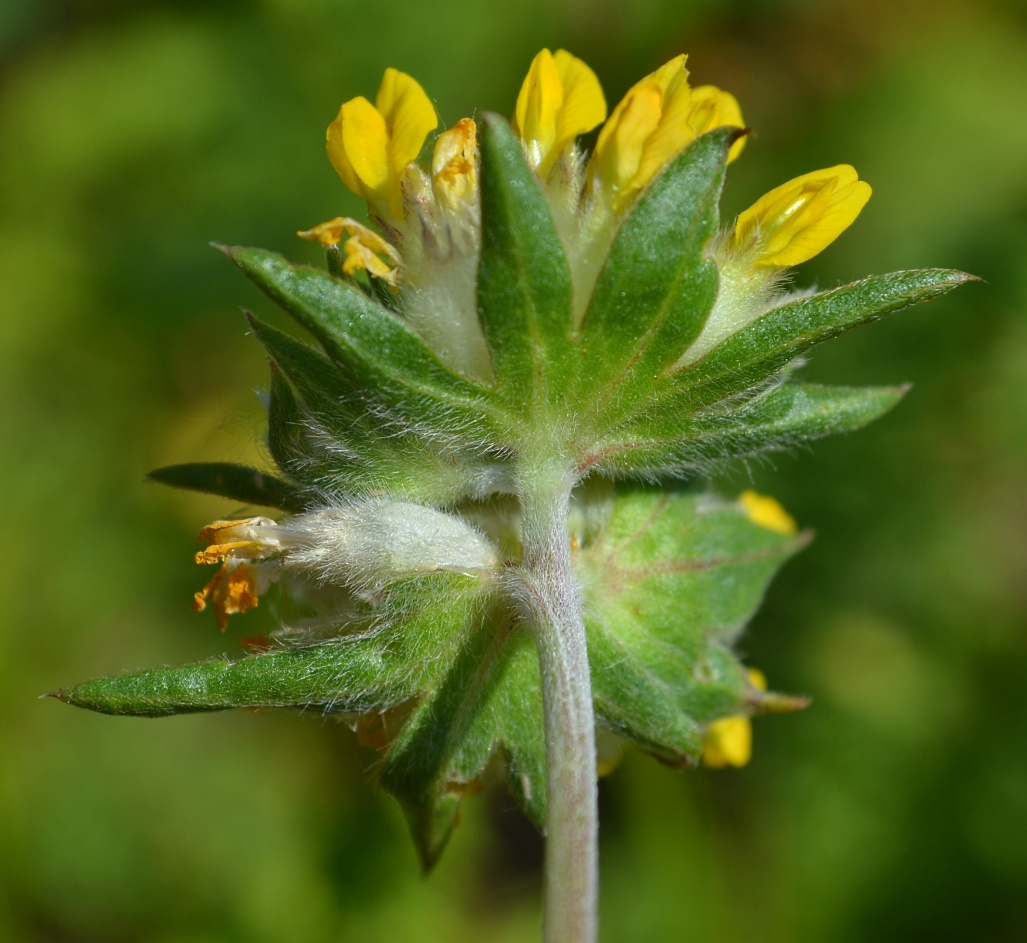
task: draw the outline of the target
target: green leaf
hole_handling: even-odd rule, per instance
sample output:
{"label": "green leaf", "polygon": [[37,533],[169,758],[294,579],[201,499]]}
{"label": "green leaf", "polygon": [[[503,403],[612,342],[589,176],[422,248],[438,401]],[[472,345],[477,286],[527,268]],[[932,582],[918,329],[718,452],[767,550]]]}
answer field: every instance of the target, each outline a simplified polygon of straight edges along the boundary
{"label": "green leaf", "polygon": [[382,622],[381,612],[367,606],[353,610],[335,639],[296,649],[274,650],[233,661],[218,660],[144,670],[95,680],[51,693],[65,703],[109,714],[139,716],[161,716],[245,707],[293,708],[331,713],[359,713],[390,709],[435,683],[459,645],[470,608],[481,594],[481,584],[468,577],[446,574],[412,580],[393,589],[389,620]]}
{"label": "green leaf", "polygon": [[604,264],[583,323],[584,366],[576,394],[586,401],[599,398],[599,413],[605,417],[618,416],[650,397],[654,379],[677,360],[701,331],[716,296],[718,278],[716,265],[703,251],[718,229],[718,202],[723,183],[728,148],[741,132],[732,128],[721,128],[701,136],[670,162],[664,171],[652,181],[621,225]]}
{"label": "green leaf", "polygon": [[412,420],[429,420],[445,417],[447,428],[456,424],[478,436],[492,430],[490,406],[484,388],[444,367],[428,346],[399,318],[353,286],[318,269],[292,265],[277,254],[258,249],[234,248],[225,250],[243,272],[317,338],[333,361],[340,365],[351,391],[361,391],[365,397],[380,399]]}
{"label": "green leaf", "polygon": [[478,622],[465,638],[465,643],[436,690],[422,701],[389,750],[381,774],[381,784],[402,802],[425,868],[432,867],[445,845],[455,823],[460,798],[480,779],[496,749],[504,752],[508,782],[528,815],[541,827],[545,813],[545,758],[540,681],[534,641],[512,618],[507,608]]}
{"label": "green leaf", "polygon": [[213,494],[244,503],[278,508],[289,511],[300,511],[308,505],[301,492],[286,482],[272,475],[247,467],[230,463],[185,463],[162,468],[149,472],[147,478],[174,487]]}
{"label": "green leaf", "polygon": [[804,441],[858,429],[895,407],[909,387],[849,388],[788,383],[722,409],[712,408],[694,415],[657,414],[632,423],[610,436],[588,461],[602,472],[615,475],[671,474],[689,470],[706,470],[714,463],[771,450],[785,449]]}
{"label": "green leaf", "polygon": [[540,183],[527,164],[521,143],[502,117],[487,114],[481,123],[481,176],[482,247],[478,275],[478,299],[481,322],[492,355],[499,391],[512,403],[536,413],[562,400],[576,368],[571,307],[570,271]]}
{"label": "green leaf", "polygon": [[974,278],[966,273],[945,269],[923,269],[870,277],[833,290],[795,300],[773,309],[713,349],[707,356],[677,373],[664,387],[671,395],[660,394],[659,410],[688,411],[747,389],[771,376],[811,347],[857,326],[871,322],[909,306],[930,300]]}
{"label": "green leaf", "polygon": [[671,763],[692,763],[700,756],[702,727],[713,719],[745,711],[743,670],[729,647],[758,606],[776,569],[808,542],[808,535],[784,536],[750,522],[739,505],[702,494],[671,493],[652,489],[635,489],[620,493],[601,538],[581,552],[577,564],[585,594],[589,650],[597,721]]}
{"label": "green leaf", "polygon": [[[312,493],[363,494],[377,492],[435,504],[451,504],[477,493],[483,468],[495,461],[473,446],[463,446],[437,434],[426,439],[403,425],[375,413],[360,394],[349,389],[338,367],[319,352],[249,315],[251,327],[273,360],[268,443],[271,454],[284,473]],[[302,402],[297,401],[286,379],[296,388]]]}

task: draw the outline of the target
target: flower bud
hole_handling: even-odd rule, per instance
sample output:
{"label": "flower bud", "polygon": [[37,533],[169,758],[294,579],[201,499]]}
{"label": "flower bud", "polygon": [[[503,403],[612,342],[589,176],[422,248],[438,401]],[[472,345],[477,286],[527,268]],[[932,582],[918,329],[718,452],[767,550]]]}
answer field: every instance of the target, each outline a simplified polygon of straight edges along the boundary
{"label": "flower bud", "polygon": [[736,253],[752,254],[752,265],[771,267],[793,266],[812,258],[828,246],[854,222],[872,193],[870,186],[859,179],[854,168],[846,164],[812,172],[796,178],[770,191],[739,216],[731,239]]}

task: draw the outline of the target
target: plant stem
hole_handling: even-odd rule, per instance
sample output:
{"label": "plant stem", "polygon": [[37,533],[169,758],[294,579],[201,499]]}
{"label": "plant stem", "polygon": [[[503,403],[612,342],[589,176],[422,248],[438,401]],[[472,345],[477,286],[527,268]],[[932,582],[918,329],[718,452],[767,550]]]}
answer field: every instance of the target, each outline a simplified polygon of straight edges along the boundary
{"label": "plant stem", "polygon": [[594,713],[580,590],[572,572],[568,520],[570,494],[575,480],[568,468],[550,465],[531,469],[536,474],[523,476],[521,493],[524,558],[521,590],[523,603],[535,635],[540,665],[545,722],[547,805],[545,863],[545,943],[594,943],[597,935],[598,831]]}

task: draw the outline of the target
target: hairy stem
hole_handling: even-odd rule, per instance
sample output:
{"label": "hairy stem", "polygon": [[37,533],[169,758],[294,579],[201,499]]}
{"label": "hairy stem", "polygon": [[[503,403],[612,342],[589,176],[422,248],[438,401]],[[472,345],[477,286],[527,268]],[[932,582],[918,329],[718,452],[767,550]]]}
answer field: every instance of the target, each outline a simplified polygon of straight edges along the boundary
{"label": "hairy stem", "polygon": [[598,827],[594,715],[580,592],[571,567],[568,521],[569,498],[575,479],[567,468],[542,466],[522,478],[522,517],[524,556],[522,600],[535,635],[541,671],[545,723],[547,801],[545,867],[545,943],[595,943],[598,872]]}

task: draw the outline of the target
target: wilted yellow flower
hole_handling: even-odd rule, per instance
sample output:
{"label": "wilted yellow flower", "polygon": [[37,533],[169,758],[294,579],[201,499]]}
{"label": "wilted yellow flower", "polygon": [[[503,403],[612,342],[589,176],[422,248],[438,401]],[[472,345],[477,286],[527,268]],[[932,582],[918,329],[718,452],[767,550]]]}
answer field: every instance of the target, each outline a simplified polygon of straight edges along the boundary
{"label": "wilted yellow flower", "polygon": [[533,60],[518,96],[512,127],[525,143],[530,163],[544,179],[558,158],[578,135],[586,133],[604,121],[607,113],[605,98],[595,73],[583,62],[564,50],[550,51],[544,48]]}
{"label": "wilted yellow flower", "polygon": [[349,217],[338,217],[330,221],[319,224],[311,229],[296,233],[302,238],[319,241],[325,247],[335,246],[342,242],[344,234],[350,235],[343,245],[344,257],[343,274],[351,275],[365,269],[369,274],[381,279],[394,288],[398,285],[398,276],[401,259],[396,249],[375,231]]}
{"label": "wilted yellow flower", "polygon": [[433,191],[437,200],[450,212],[458,212],[461,205],[473,203],[477,192],[477,173],[478,153],[475,122],[469,118],[463,118],[439,136],[434,147],[431,167]]}
{"label": "wilted yellow flower", "polygon": [[739,253],[754,253],[753,265],[782,267],[800,264],[821,252],[854,222],[872,193],[870,186],[860,179],[851,165],[839,165],[800,176],[770,191],[739,216],[732,237],[733,248]]}
{"label": "wilted yellow flower", "polygon": [[[701,134],[725,125],[742,126],[741,110],[733,96],[710,85],[694,89],[689,86],[685,55],[679,55],[634,85],[616,107],[600,133],[590,165],[590,174],[600,187],[613,195],[615,208],[624,206],[676,155]],[[741,140],[732,145],[729,160],[737,156],[744,144]]]}
{"label": "wilted yellow flower", "polygon": [[[750,761],[752,752],[752,730],[751,721],[748,715],[735,715],[712,722],[708,725],[704,734],[702,760],[704,765],[710,768],[719,769],[729,766],[743,767]],[[750,669],[747,675],[749,683],[753,688],[763,691],[768,687],[763,673],[755,669]]]}
{"label": "wilted yellow flower", "polygon": [[402,179],[407,166],[417,158],[428,134],[437,127],[438,122],[434,107],[421,86],[409,75],[390,68],[385,71],[374,105],[361,96],[342,104],[338,116],[327,129],[327,150],[330,161],[348,188],[365,199],[380,212],[399,217],[402,209]]}
{"label": "wilted yellow flower", "polygon": [[757,525],[786,536],[797,534],[798,525],[777,500],[771,497],[761,495],[751,490],[746,490],[741,493],[738,499],[748,519]]}
{"label": "wilted yellow flower", "polygon": [[217,627],[223,631],[227,628],[230,616],[245,612],[257,606],[260,594],[266,590],[272,581],[272,574],[260,563],[280,552],[279,543],[268,531],[276,525],[270,519],[261,517],[235,521],[216,521],[201,531],[199,539],[208,545],[206,549],[197,553],[195,559],[198,564],[223,564],[218,572],[194,597],[193,609],[203,611],[209,602],[213,606]]}

